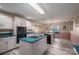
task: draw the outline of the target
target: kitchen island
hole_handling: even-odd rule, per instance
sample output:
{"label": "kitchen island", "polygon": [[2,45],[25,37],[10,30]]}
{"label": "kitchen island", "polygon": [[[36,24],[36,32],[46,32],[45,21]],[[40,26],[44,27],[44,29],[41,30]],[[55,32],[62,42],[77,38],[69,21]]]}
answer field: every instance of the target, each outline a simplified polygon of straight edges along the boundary
{"label": "kitchen island", "polygon": [[47,39],[46,41],[46,36],[30,36],[32,37],[28,37],[22,38],[20,40],[20,48],[19,48],[21,56],[22,55],[42,55],[47,49],[47,41],[46,43]]}

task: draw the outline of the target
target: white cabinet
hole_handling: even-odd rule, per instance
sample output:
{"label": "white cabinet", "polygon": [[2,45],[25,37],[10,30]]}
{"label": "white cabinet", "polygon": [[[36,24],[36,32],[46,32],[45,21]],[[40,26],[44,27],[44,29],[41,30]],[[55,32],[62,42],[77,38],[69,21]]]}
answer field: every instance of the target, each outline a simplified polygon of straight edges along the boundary
{"label": "white cabinet", "polygon": [[0,38],[0,53],[1,53],[8,50],[7,46],[8,42],[6,39],[8,38]]}
{"label": "white cabinet", "polygon": [[44,38],[36,42],[32,43],[21,41],[20,42],[20,46],[19,50],[21,55],[42,55],[47,49],[47,42],[46,38]]}
{"label": "white cabinet", "polygon": [[32,29],[33,25],[30,21],[26,21],[27,23],[27,29]]}
{"label": "white cabinet", "polygon": [[0,29],[4,28],[3,27],[2,17],[0,15]]}
{"label": "white cabinet", "polygon": [[0,15],[0,29],[13,29],[13,22],[12,18],[4,15]]}
{"label": "white cabinet", "polygon": [[46,38],[44,38],[34,43],[32,49],[33,49],[32,52],[33,50],[32,54],[36,55],[40,55],[44,53],[47,49],[47,42]]}
{"label": "white cabinet", "polygon": [[20,17],[15,17],[14,21],[14,25],[17,26],[24,26],[25,28],[26,24],[26,20]]}
{"label": "white cabinet", "polygon": [[16,47],[16,37],[15,36],[11,36],[11,37],[0,38],[0,53],[7,51]]}
{"label": "white cabinet", "polygon": [[12,49],[16,47],[16,37],[12,36],[14,37],[8,37],[8,50]]}
{"label": "white cabinet", "polygon": [[4,25],[4,29],[13,29],[13,24],[11,19],[5,19]]}
{"label": "white cabinet", "polygon": [[20,26],[22,26],[26,27],[26,20],[21,18],[20,22]]}

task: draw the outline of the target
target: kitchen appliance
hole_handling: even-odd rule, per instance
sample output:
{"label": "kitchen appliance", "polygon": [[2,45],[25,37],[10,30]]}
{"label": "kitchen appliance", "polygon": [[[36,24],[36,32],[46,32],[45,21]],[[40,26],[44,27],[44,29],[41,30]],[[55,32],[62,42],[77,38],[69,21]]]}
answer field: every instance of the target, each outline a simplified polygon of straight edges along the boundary
{"label": "kitchen appliance", "polygon": [[22,38],[26,37],[26,27],[22,27],[18,26],[17,29],[17,42],[15,43],[19,43],[19,41],[20,43],[19,38]]}
{"label": "kitchen appliance", "polygon": [[52,44],[51,34],[43,34],[47,36],[47,44]]}

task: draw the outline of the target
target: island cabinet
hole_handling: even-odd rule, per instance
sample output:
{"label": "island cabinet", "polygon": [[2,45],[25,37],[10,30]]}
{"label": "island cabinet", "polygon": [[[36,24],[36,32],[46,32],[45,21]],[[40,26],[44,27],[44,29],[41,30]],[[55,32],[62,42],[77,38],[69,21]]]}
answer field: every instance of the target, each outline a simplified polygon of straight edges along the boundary
{"label": "island cabinet", "polygon": [[11,37],[0,38],[0,54],[7,51],[16,47],[16,37],[14,36],[9,36]]}
{"label": "island cabinet", "polygon": [[40,55],[44,54],[44,53],[47,49],[47,43],[46,38],[42,38],[44,39],[37,41],[39,42],[34,43],[32,47],[33,49],[32,54],[36,55]]}
{"label": "island cabinet", "polygon": [[19,50],[21,55],[42,55],[47,49],[47,44],[46,40],[47,42],[46,38],[43,38],[39,40],[34,42],[29,42],[27,41],[28,42],[24,41],[21,40],[20,42],[20,46]]}

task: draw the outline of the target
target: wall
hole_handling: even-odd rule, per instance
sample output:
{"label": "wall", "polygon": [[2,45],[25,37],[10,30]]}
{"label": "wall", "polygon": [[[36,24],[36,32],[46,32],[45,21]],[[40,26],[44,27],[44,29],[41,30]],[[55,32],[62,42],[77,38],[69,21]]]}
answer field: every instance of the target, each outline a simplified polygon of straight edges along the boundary
{"label": "wall", "polygon": [[[74,30],[73,29],[73,22],[71,21],[66,21],[64,22],[51,23],[43,23],[35,24],[35,30],[38,30],[35,32],[42,33],[46,33],[50,31],[51,30],[53,30],[50,28],[56,25],[59,25],[60,27],[60,33],[56,36],[59,38],[66,39],[70,40],[70,31]],[[63,29],[63,25],[64,26],[67,25],[67,29]]]}
{"label": "wall", "polygon": [[35,26],[36,32],[41,33],[45,33],[49,31],[50,29],[50,24],[49,24],[37,23],[39,24],[35,24]]}
{"label": "wall", "polygon": [[60,32],[57,34],[55,34],[55,37],[59,38],[64,39],[70,40],[70,31],[74,30],[73,29],[73,22],[71,21],[66,21],[68,22],[64,22],[54,23],[53,26],[57,26],[57,24],[60,28]]}
{"label": "wall", "polygon": [[73,22],[71,21],[68,21],[64,22],[54,23],[53,26],[57,26],[57,24],[60,28],[60,32],[69,32],[73,30]]}
{"label": "wall", "polygon": [[71,31],[71,42],[74,44],[79,45],[79,16],[75,16],[73,19],[73,31]]}
{"label": "wall", "polygon": [[78,33],[79,29],[77,32],[73,31],[71,33],[71,42],[76,45],[79,45],[79,31]]}

